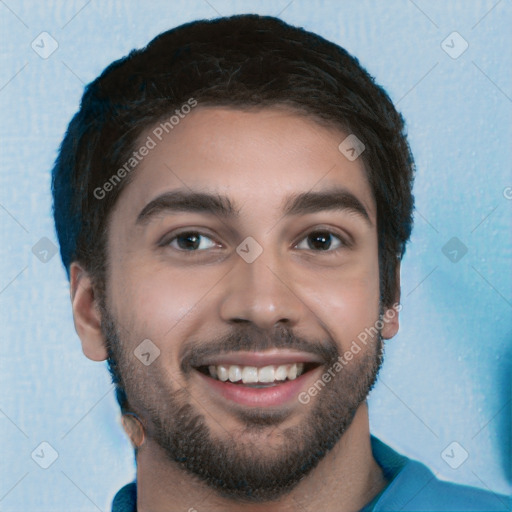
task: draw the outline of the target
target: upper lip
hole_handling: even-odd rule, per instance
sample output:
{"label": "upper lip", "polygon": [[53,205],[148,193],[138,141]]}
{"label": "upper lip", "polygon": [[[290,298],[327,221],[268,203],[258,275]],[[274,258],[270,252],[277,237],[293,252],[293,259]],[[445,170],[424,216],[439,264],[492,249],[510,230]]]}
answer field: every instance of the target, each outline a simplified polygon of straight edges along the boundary
{"label": "upper lip", "polygon": [[314,363],[321,364],[323,361],[317,356],[311,353],[282,349],[277,349],[273,350],[260,352],[251,352],[245,351],[231,352],[209,357],[204,360],[200,366],[219,365],[233,365],[262,367],[272,365],[278,365],[298,363]]}

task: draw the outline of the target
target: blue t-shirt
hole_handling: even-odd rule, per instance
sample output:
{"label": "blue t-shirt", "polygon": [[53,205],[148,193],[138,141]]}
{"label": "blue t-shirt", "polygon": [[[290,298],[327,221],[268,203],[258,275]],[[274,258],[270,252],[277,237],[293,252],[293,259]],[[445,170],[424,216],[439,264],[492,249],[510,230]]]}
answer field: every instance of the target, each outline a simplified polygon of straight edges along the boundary
{"label": "blue t-shirt", "polygon": [[[512,508],[512,498],[502,495],[472,487],[455,484],[438,480],[432,472],[423,464],[399,454],[375,437],[371,435],[371,445],[374,458],[381,467],[385,476],[389,483],[385,489],[359,512],[424,511],[479,511],[486,512],[495,511],[510,512]],[[112,512],[136,512],[136,502],[137,498],[136,481],[123,487],[116,495],[113,501]]]}

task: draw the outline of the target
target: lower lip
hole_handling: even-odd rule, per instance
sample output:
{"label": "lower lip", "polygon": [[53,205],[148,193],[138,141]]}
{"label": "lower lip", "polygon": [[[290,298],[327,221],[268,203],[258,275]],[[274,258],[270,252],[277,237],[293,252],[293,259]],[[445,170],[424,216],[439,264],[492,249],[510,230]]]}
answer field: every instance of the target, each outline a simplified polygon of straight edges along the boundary
{"label": "lower lip", "polygon": [[307,385],[311,378],[319,371],[320,367],[313,370],[309,371],[293,380],[272,386],[260,388],[251,387],[241,384],[235,384],[228,381],[224,382],[212,378],[200,372],[197,372],[215,392],[217,392],[227,399],[241,405],[256,407],[264,407],[281,406],[293,400],[297,400],[300,393],[307,388]]}

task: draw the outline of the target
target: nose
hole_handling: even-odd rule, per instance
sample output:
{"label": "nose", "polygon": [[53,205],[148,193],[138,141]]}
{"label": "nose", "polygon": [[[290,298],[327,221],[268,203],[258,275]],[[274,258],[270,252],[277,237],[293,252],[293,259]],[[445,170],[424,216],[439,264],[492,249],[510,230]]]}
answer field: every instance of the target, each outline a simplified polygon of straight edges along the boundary
{"label": "nose", "polygon": [[285,265],[279,261],[280,256],[273,255],[270,250],[264,250],[262,254],[250,264],[242,258],[237,256],[232,271],[224,278],[229,280],[220,308],[220,315],[225,322],[250,322],[263,329],[270,330],[278,324],[284,324],[290,329],[296,327],[307,308],[295,289],[290,269],[285,270]]}

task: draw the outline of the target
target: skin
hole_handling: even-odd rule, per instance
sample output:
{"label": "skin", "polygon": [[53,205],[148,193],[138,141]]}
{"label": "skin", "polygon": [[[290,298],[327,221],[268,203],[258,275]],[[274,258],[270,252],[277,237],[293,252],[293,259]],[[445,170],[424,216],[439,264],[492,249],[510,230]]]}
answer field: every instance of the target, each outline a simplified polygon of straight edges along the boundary
{"label": "skin", "polygon": [[[268,330],[281,321],[306,339],[317,340],[329,336],[343,354],[363,330],[374,325],[379,316],[379,280],[376,205],[360,158],[350,161],[341,154],[337,145],[348,135],[290,111],[276,108],[253,111],[197,106],[140,163],[132,180],[118,199],[109,221],[107,305],[119,324],[126,350],[131,353],[143,339],[150,338],[160,349],[160,365],[168,370],[163,377],[147,371],[148,388],[158,390],[166,385],[186,389],[193,402],[200,407],[214,435],[239,442],[245,438],[237,411],[209,390],[203,379],[193,375],[186,380],[179,368],[180,350],[190,338],[205,343],[213,337],[229,332],[235,318]],[[272,504],[243,504],[243,511],[288,511],[295,510],[358,511],[384,487],[386,482],[371,452],[367,404],[362,402],[344,436],[296,488]],[[223,498],[173,464],[149,435],[137,454],[138,511],[198,510],[219,511],[240,510],[241,505]],[[85,355],[96,362],[107,359],[98,300],[87,271],[76,262],[71,265],[71,295],[75,325]],[[144,225],[136,224],[137,215],[157,195],[179,188],[226,194],[240,209],[239,219],[224,219],[204,213],[161,213]],[[370,223],[352,211],[326,211],[283,218],[282,205],[287,196],[301,192],[329,190],[336,186],[343,187],[357,197],[367,211]],[[157,247],[164,235],[179,231],[186,227],[203,232],[202,249],[193,258],[174,241],[169,247]],[[311,250],[307,243],[307,234],[320,229],[353,239],[353,244],[335,252],[339,241],[334,237],[330,251]],[[279,428],[250,433],[262,456],[280,448]],[[288,406],[282,429],[302,424],[315,400],[314,396],[308,406],[295,402]],[[238,245],[250,235],[264,250],[252,264],[247,263],[235,252]],[[398,313],[381,330],[384,340],[393,337],[398,330]],[[130,402],[143,414],[143,401],[129,395]],[[353,357],[353,365],[370,348],[372,341]],[[141,141],[151,134],[151,129],[141,136]],[[127,432],[134,440],[134,431],[127,427]]]}

